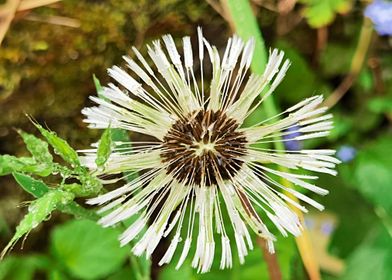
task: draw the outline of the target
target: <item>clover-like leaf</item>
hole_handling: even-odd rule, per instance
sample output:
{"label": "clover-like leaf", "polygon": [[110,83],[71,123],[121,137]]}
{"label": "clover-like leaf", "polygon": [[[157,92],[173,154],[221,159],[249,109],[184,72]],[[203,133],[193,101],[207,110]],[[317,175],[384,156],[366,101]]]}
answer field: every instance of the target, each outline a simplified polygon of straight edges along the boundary
{"label": "clover-like leaf", "polygon": [[74,276],[81,279],[106,279],[105,277],[119,269],[126,258],[130,248],[121,247],[117,238],[118,234],[117,230],[113,228],[103,228],[92,221],[86,220],[74,220],[56,228],[53,232],[51,238],[52,246],[52,250],[54,254],[70,272]]}

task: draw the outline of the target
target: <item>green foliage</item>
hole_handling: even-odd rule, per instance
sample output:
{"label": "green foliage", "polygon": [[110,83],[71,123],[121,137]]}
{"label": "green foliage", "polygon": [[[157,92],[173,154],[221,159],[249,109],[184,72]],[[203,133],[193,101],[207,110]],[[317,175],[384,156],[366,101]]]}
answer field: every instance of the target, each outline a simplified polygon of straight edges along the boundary
{"label": "green foliage", "polygon": [[71,164],[73,167],[80,166],[80,162],[77,153],[65,140],[58,137],[56,133],[54,132],[49,131],[45,129],[40,125],[36,123],[34,124],[52,147],[54,150],[54,152],[67,162]]}
{"label": "green foliage", "polygon": [[9,249],[22,237],[36,227],[42,222],[57,208],[61,205],[66,205],[74,199],[74,195],[70,193],[59,190],[51,190],[31,203],[28,208],[29,212],[25,216],[16,228],[16,231],[14,235],[11,240],[4,249],[1,254],[2,259]]}
{"label": "green foliage", "polygon": [[0,263],[0,280],[33,280],[35,272],[39,270],[43,270],[48,268],[49,262],[46,256],[40,255],[29,255],[31,256],[16,257],[14,256],[8,257]]}
{"label": "green foliage", "polygon": [[35,197],[37,198],[41,197],[46,193],[50,190],[49,189],[47,185],[40,180],[38,180],[34,179],[27,175],[21,173],[15,172],[16,173],[12,173],[15,179],[20,186],[27,192],[31,194]]}
{"label": "green foliage", "polygon": [[300,0],[299,2],[305,4],[304,15],[307,20],[309,25],[314,28],[319,28],[327,25],[331,23],[334,19],[337,13],[347,13],[351,8],[352,4],[352,0],[325,0],[321,1],[317,0]]}
{"label": "green foliage", "polygon": [[16,157],[8,155],[0,155],[0,176],[11,174],[13,172],[25,172],[34,174],[40,176],[46,176],[50,175],[52,171],[52,167],[45,164],[37,163],[34,158],[22,157]]}
{"label": "green foliage", "polygon": [[29,151],[32,154],[33,158],[37,160],[37,162],[41,162],[49,164],[53,161],[53,158],[49,151],[48,147],[48,143],[38,138],[31,134],[26,133],[18,129],[18,133],[22,136],[23,140],[26,145],[26,147]]}
{"label": "green foliage", "polygon": [[375,113],[392,113],[392,97],[390,96],[384,96],[386,97],[381,97],[375,98],[370,101],[368,105],[369,110]]}
{"label": "green foliage", "polygon": [[[32,156],[31,158],[24,157],[20,158],[7,155],[0,156],[0,175],[6,175],[12,173],[18,184],[27,192],[34,196],[36,200],[32,201],[28,208],[28,212],[20,222],[16,229],[15,233],[10,241],[1,253],[1,259],[7,252],[20,238],[27,234],[50,216],[54,210],[58,210],[81,217],[96,219],[96,215],[85,209],[73,201],[75,197],[81,197],[96,194],[101,190],[102,186],[98,179],[92,176],[86,168],[81,166],[77,153],[66,141],[60,138],[53,132],[49,132],[37,123],[36,126],[49,143],[46,142],[30,134],[20,131],[19,132]],[[28,174],[41,176],[56,175],[59,171],[62,179],[56,188],[49,188],[47,184],[40,180],[35,179]],[[104,162],[110,151],[107,147],[101,147],[106,144],[110,146],[110,133],[104,133],[101,145],[100,160]],[[53,157],[50,153],[48,147],[48,143],[51,145],[56,153],[60,155],[62,159],[71,164],[72,169],[53,162]],[[65,184],[65,181],[69,178],[77,179],[80,183]]]}
{"label": "green foliage", "polygon": [[392,247],[391,236],[386,229],[380,226],[375,228],[363,245],[359,246],[351,255],[348,260],[346,272],[342,278],[342,280],[365,280],[369,279],[386,280],[390,279],[392,272]]}
{"label": "green foliage", "polygon": [[54,169],[54,165],[52,164],[53,158],[48,149],[48,143],[47,143],[32,135],[19,130],[18,132],[22,137],[27,147],[33,158],[21,157],[18,158],[13,156],[7,155],[0,155],[0,176],[10,174],[13,172],[26,172],[34,174],[41,176],[47,176],[51,174]]}
{"label": "green foliage", "polygon": [[[94,222],[87,220],[74,220],[57,227],[52,231],[50,241],[50,249],[45,255],[11,256],[0,262],[0,280],[29,280],[40,279],[44,273],[47,279],[129,279],[129,275],[133,274],[134,270],[126,271],[127,274],[121,274],[123,278],[119,278],[117,273],[129,254],[130,247],[120,248],[117,238],[119,233],[119,229],[105,229],[99,226]],[[131,278],[134,279],[143,279],[141,278]]]}
{"label": "green foliage", "polygon": [[[74,197],[84,197],[98,194],[102,188],[100,181],[81,165],[76,151],[65,141],[52,132],[45,129],[40,124],[35,124],[46,141],[41,140],[33,135],[20,131],[19,132],[32,156],[21,158],[5,155],[0,157],[0,165],[1,175],[13,174],[15,179],[22,188],[36,198],[30,205],[27,213],[17,227],[14,236],[3,251],[2,256],[22,237],[27,234],[42,222],[48,219],[53,211],[57,210],[74,216],[95,221],[91,222],[86,220],[74,222],[59,228],[53,232],[52,241],[52,250],[57,259],[57,264],[52,268],[47,268],[50,279],[66,279],[68,273],[75,277],[86,279],[93,279],[106,276],[117,270],[121,266],[128,254],[129,248],[120,248],[117,238],[120,231],[113,229],[103,229],[94,222],[99,218],[97,214],[82,207],[74,201]],[[103,168],[111,152],[112,141],[128,141],[128,135],[122,130],[108,128],[102,135],[98,145],[96,164]],[[130,260],[136,268],[132,273],[136,279],[148,279],[150,264],[150,260],[140,260],[131,255]],[[28,175],[44,176],[61,174],[62,179],[55,188],[51,188],[45,183]],[[54,152],[62,158],[69,166],[64,166],[53,161],[53,157],[49,150],[49,145],[53,148]],[[32,279],[36,269],[26,271],[25,279]],[[95,77],[97,91],[101,90],[99,82]],[[66,183],[67,179],[78,180],[74,183]],[[6,269],[7,263],[0,267]],[[91,262],[94,257],[95,261]]]}
{"label": "green foliage", "polygon": [[101,95],[101,94],[103,90],[102,86],[98,78],[94,75],[93,74],[93,79],[97,94],[100,95]]}
{"label": "green foliage", "polygon": [[105,229],[93,222],[88,220],[75,220],[56,228],[53,232],[51,238],[53,254],[59,259],[69,273],[75,277],[86,279],[92,279],[103,278],[113,272],[117,271],[126,259],[128,254],[129,248],[125,247],[121,248],[117,238],[120,232],[116,229],[110,228]]}
{"label": "green foliage", "polygon": [[98,167],[103,167],[110,155],[111,151],[112,141],[111,129],[110,127],[106,129],[102,135],[98,145],[96,163]]}
{"label": "green foliage", "polygon": [[392,154],[392,137],[382,137],[363,148],[358,154],[358,158],[354,167],[354,176],[358,190],[371,202],[376,206],[384,208],[392,217],[392,194],[390,182],[392,182],[392,159],[390,155]]}

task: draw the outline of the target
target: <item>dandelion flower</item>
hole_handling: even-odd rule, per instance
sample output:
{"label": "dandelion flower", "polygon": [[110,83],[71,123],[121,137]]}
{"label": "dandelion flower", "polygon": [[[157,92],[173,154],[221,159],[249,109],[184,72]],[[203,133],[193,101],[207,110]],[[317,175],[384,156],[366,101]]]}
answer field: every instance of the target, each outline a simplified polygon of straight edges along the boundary
{"label": "dandelion flower", "polygon": [[[85,121],[93,128],[104,129],[110,126],[149,136],[152,141],[134,141],[130,143],[117,143],[103,170],[97,170],[102,176],[132,171],[140,176],[119,188],[89,200],[89,204],[102,206],[100,212],[104,214],[99,223],[107,228],[133,217],[135,221],[118,237],[123,246],[138,237],[132,249],[133,254],[151,256],[161,239],[170,235],[171,239],[169,247],[160,261],[160,265],[171,262],[176,251],[178,251],[177,268],[181,266],[188,255],[192,255],[192,266],[200,272],[209,272],[214,259],[216,246],[221,246],[220,269],[232,267],[233,246],[242,264],[249,249],[253,248],[250,230],[266,240],[270,253],[274,252],[273,242],[275,238],[264,223],[268,218],[285,237],[290,233],[296,236],[301,234],[302,225],[292,206],[306,212],[306,208],[297,201],[292,199],[291,195],[322,211],[323,206],[293,188],[288,188],[279,182],[279,176],[297,186],[325,196],[327,191],[309,182],[318,177],[300,174],[298,170],[303,169],[335,175],[334,167],[339,161],[333,158],[334,150],[299,150],[286,153],[266,147],[262,149],[259,144],[268,144],[287,134],[293,135],[280,141],[301,140],[326,136],[332,127],[331,114],[323,115],[327,109],[319,106],[323,100],[322,96],[314,96],[306,99],[276,116],[249,127],[244,126],[244,121],[274,90],[282,80],[291,62],[284,60],[284,52],[275,49],[271,51],[264,73],[260,75],[248,73],[255,45],[254,40],[244,42],[237,36],[230,37],[222,58],[216,48],[203,37],[201,28],[198,28],[198,57],[194,58],[190,37],[183,37],[183,50],[179,52],[172,37],[168,35],[163,36],[163,44],[158,40],[147,46],[148,54],[155,67],[150,65],[137,49],[132,47],[138,62],[125,55],[124,60],[132,75],[120,67],[114,66],[108,70],[109,75],[117,82],[104,87],[101,97],[90,97],[98,106],[84,109]],[[93,169],[97,149],[85,150],[84,163]],[[294,172],[289,172],[273,169],[276,164]],[[212,74],[208,75],[206,69],[211,69]],[[229,227],[234,236],[228,234]],[[147,231],[141,232],[147,224]],[[291,130],[297,128],[298,134]]]}

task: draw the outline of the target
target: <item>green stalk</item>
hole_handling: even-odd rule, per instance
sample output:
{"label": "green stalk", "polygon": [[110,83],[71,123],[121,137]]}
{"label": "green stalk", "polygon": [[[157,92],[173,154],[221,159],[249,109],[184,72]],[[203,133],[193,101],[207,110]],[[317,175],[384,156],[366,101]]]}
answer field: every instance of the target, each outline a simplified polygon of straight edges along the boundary
{"label": "green stalk", "polygon": [[[232,19],[236,33],[245,41],[253,37],[255,40],[255,50],[251,65],[252,72],[258,74],[263,74],[266,65],[268,60],[267,49],[261,33],[257,23],[257,21],[247,0],[227,0],[226,5]],[[272,96],[271,96],[265,100],[262,105],[265,112],[268,117],[277,115],[279,111]],[[278,141],[274,143],[276,149],[283,150],[284,148],[283,143]]]}
{"label": "green stalk", "polygon": [[[252,72],[259,74],[262,74],[265,68],[267,61],[267,50],[255,17],[248,0],[221,0],[232,20],[232,24],[237,34],[244,40],[246,40],[252,37],[255,39],[255,48],[254,55],[251,67]],[[308,233],[304,227],[302,235],[296,238],[296,242],[305,267],[311,280],[317,280],[321,278],[320,276],[319,267],[312,248]],[[273,96],[269,96],[262,104],[268,118],[278,115],[279,111],[274,101]],[[280,150],[284,150],[283,142],[277,140],[274,144],[275,149]],[[293,208],[293,212],[294,210],[303,223],[303,215],[301,211],[294,207]],[[285,186],[293,188],[292,184],[286,180],[282,181]],[[287,170],[282,167],[278,167],[282,172]],[[291,196],[291,198],[297,200],[296,198]]]}

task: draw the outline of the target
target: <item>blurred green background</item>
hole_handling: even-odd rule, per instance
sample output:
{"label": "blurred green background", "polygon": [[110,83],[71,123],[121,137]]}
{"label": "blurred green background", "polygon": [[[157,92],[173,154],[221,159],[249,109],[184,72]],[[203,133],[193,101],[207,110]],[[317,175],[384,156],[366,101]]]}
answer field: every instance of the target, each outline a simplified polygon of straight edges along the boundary
{"label": "blurred green background", "polygon": [[[325,96],[334,116],[335,128],[328,138],[305,143],[305,147],[335,148],[343,162],[338,168],[339,176],[321,176],[318,183],[331,191],[327,197],[315,197],[327,207],[323,213],[313,212],[305,217],[323,279],[392,279],[392,40],[387,36],[379,36],[373,29],[372,22],[364,17],[364,10],[369,1],[338,0],[253,0],[251,4],[267,46],[282,48],[293,64],[273,97],[280,108],[286,108],[307,97],[320,93]],[[14,1],[0,1],[0,35],[3,28],[6,32],[0,47],[0,154],[23,156],[28,154],[16,128],[38,135],[26,114],[55,131],[77,149],[85,148],[99,138],[101,132],[87,129],[82,120],[81,109],[89,103],[87,96],[95,93],[93,74],[104,84],[109,81],[105,69],[114,64],[122,64],[121,56],[130,52],[132,44],[145,53],[143,45],[169,32],[175,39],[187,35],[196,38],[196,26],[202,26],[205,37],[222,50],[233,27],[224,1],[171,0],[129,1],[122,0]],[[0,264],[0,279],[160,279],[270,279],[261,248],[256,246],[241,266],[236,259],[232,270],[220,271],[216,269],[206,275],[199,275],[186,264],[180,271],[175,271],[173,265],[158,268],[156,258],[151,263],[130,257],[130,247],[119,248],[117,240],[118,229],[102,229],[93,222],[85,220],[73,220],[65,214],[54,213],[47,222],[42,223],[12,250]],[[13,235],[15,228],[26,212],[26,202],[32,201],[32,196],[24,192],[10,176],[0,177],[0,248],[4,248]],[[278,238],[277,253],[282,279],[308,279],[293,238]]]}

